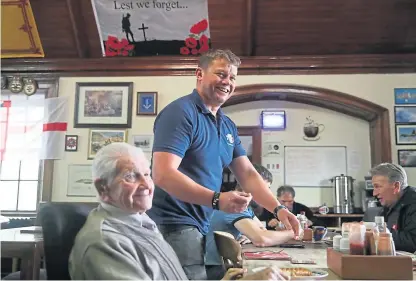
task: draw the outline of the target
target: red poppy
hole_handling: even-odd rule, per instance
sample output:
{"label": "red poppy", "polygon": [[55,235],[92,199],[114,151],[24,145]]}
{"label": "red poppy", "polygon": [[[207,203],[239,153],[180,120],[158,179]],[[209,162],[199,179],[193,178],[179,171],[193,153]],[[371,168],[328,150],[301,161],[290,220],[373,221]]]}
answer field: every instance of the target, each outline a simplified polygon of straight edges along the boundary
{"label": "red poppy", "polygon": [[208,27],[208,23],[207,19],[204,19],[199,22],[195,24],[191,27],[190,32],[195,34],[199,34],[206,30]]}

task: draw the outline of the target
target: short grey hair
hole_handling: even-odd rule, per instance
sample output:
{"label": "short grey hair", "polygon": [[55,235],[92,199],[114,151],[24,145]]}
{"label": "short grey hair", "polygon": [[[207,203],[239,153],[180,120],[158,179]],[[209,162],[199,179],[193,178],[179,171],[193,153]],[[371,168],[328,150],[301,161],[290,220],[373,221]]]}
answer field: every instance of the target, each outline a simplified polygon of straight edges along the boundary
{"label": "short grey hair", "polygon": [[202,67],[200,68],[205,69],[212,63],[212,61],[219,59],[223,59],[227,60],[230,64],[236,66],[237,68],[240,66],[241,62],[240,58],[236,55],[230,50],[227,50],[218,49],[214,50],[209,50],[201,55],[199,59],[198,67]]}
{"label": "short grey hair", "polygon": [[405,171],[402,166],[396,164],[390,163],[383,163],[373,167],[370,171],[370,173],[371,177],[376,176],[386,176],[388,179],[390,183],[399,182],[400,184],[400,188],[402,189],[407,187],[408,186],[407,175]]}
{"label": "short grey hair", "polygon": [[136,159],[141,157],[147,160],[142,150],[139,148],[126,143],[119,142],[115,142],[101,148],[97,153],[93,161],[92,168],[92,173],[93,181],[100,179],[105,180],[107,184],[111,184],[117,175],[117,164],[119,159],[125,157]]}
{"label": "short grey hair", "polygon": [[279,197],[284,193],[289,192],[293,197],[294,198],[296,193],[295,192],[294,188],[292,186],[288,185],[283,185],[279,187],[277,191],[277,197]]}

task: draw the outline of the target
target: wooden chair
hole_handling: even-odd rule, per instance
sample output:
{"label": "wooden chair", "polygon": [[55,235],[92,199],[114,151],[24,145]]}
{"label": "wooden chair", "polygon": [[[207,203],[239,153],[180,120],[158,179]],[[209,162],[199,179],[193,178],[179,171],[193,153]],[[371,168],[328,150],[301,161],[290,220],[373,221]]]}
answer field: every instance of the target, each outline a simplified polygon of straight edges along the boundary
{"label": "wooden chair", "polygon": [[226,270],[233,267],[236,268],[242,268],[242,249],[240,243],[234,238],[232,234],[226,232],[218,231],[214,231],[214,236],[216,245],[219,253],[222,257],[225,269]]}

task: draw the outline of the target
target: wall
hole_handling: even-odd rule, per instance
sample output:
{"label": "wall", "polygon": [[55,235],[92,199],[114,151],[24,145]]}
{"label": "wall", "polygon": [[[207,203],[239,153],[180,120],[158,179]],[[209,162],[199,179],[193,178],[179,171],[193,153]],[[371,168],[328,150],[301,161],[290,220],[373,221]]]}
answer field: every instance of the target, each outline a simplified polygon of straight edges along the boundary
{"label": "wall", "polygon": [[[395,143],[394,110],[394,98],[393,91],[395,87],[416,87],[416,74],[360,74],[358,75],[307,75],[239,76],[237,80],[239,85],[262,83],[276,83],[293,84],[327,88],[363,98],[371,101],[389,109],[390,114],[393,161],[397,162],[397,149]],[[60,78],[59,95],[71,97],[70,107],[74,108],[75,82],[134,81],[134,94],[138,91],[157,91],[159,95],[159,111],[171,101],[190,92],[195,84],[195,78],[190,76],[184,77],[168,77],[106,77]],[[80,145],[77,152],[67,152],[62,160],[56,160],[54,167],[54,181],[52,199],[56,201],[95,201],[95,198],[72,197],[66,197],[67,185],[67,169],[69,163],[81,164],[90,163],[92,160],[87,160],[88,142],[88,129],[73,129],[73,111],[69,118],[68,130],[67,134],[79,135]],[[335,115],[339,120],[339,124],[345,126],[347,122],[349,127],[355,131],[350,131],[351,135],[358,134],[354,124],[359,124],[359,132],[365,134],[364,126],[362,122],[346,116],[336,114],[324,110],[311,107],[302,107],[317,116],[316,121],[327,124],[326,118],[332,119],[329,126],[330,130],[336,130]],[[131,134],[152,134],[152,127],[155,117],[149,117],[135,116],[135,105],[133,111],[133,123],[128,135],[130,140]],[[234,121],[239,125],[248,124],[255,125],[256,115],[261,109],[257,106],[246,118],[242,118],[237,106],[228,109],[232,114],[236,114]],[[416,182],[416,173],[411,169],[407,169],[410,184]],[[297,116],[303,109],[297,105],[291,105],[292,116]],[[366,145],[365,150],[369,149],[368,142],[360,138],[358,146]],[[362,158],[363,163],[370,163],[368,150]],[[300,116],[297,122],[303,123],[305,116]],[[327,195],[323,195],[320,200],[326,200]],[[314,196],[314,201],[318,200],[319,196]],[[363,173],[357,175],[362,178]],[[246,105],[240,105],[247,109]],[[305,198],[310,197],[306,194]],[[411,146],[407,148],[416,148]]]}
{"label": "wall", "polygon": [[[259,117],[262,110],[285,110],[287,118],[287,128],[283,131],[263,131],[262,139],[263,145],[263,156],[267,149],[264,144],[268,142],[278,141],[281,142],[281,148],[285,145],[292,146],[346,146],[347,150],[346,161],[348,164],[348,174],[357,180],[355,201],[356,205],[360,203],[360,188],[363,184],[363,180],[371,165],[369,135],[369,123],[366,121],[318,107],[297,103],[282,101],[259,101],[248,104],[248,103],[226,107],[224,111],[234,120],[238,126],[257,126],[259,123]],[[309,206],[319,206],[323,203],[327,203],[331,207],[333,193],[332,188],[308,187],[296,187],[296,199],[301,202]],[[286,168],[284,165],[284,149],[280,149],[280,154],[269,157],[263,157],[263,165],[272,160],[273,163],[280,163],[280,168],[272,170],[274,181],[271,187],[273,193],[276,193],[277,188],[284,183],[284,172]],[[308,116],[325,126],[318,141],[309,141],[303,139],[303,126],[306,122]],[[338,173],[331,176],[339,175]]]}

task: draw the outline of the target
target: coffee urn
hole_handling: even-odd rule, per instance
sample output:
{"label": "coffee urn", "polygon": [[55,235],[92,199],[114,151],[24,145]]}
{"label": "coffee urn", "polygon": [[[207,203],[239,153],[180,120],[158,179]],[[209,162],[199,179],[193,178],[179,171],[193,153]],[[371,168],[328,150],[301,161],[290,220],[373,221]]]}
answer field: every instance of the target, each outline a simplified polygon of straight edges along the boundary
{"label": "coffee urn", "polygon": [[341,175],[333,177],[331,181],[333,185],[334,199],[334,213],[349,214],[353,213],[354,206],[353,199],[354,194],[353,189],[353,185],[354,179],[350,176],[346,176],[342,173]]}

